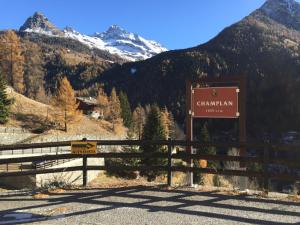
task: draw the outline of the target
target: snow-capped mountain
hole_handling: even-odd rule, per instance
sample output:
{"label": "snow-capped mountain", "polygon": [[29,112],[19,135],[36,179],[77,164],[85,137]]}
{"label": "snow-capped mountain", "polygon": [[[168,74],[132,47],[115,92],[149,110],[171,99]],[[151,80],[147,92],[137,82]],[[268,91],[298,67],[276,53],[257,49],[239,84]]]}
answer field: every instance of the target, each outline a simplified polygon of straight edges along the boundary
{"label": "snow-capped mountain", "polygon": [[55,27],[43,14],[39,13],[35,13],[34,15],[28,18],[24,24],[20,29],[20,31],[37,33],[51,36],[55,36],[74,39],[90,47],[91,48],[95,48],[107,51],[112,54],[115,54],[128,61],[137,61],[146,59],[167,50],[167,49],[155,41],[147,40],[140,36],[136,34],[127,31],[116,25],[111,26],[106,32],[96,33],[93,35],[88,35],[82,34],[69,27],[67,27],[62,31]]}
{"label": "snow-capped mountain", "polygon": [[168,50],[162,46],[158,43],[154,41],[144,39],[144,38],[136,34],[127,31],[116,25],[113,25],[105,32],[95,34],[94,37],[100,39],[106,43],[106,47],[110,48],[110,51],[117,50],[116,53],[130,58],[133,56],[137,59],[144,59],[149,58],[157,54]]}
{"label": "snow-capped mountain", "polygon": [[58,35],[62,34],[62,32],[46,18],[43,14],[39,12],[35,12],[33,16],[29,17],[25,22],[20,28],[20,31],[26,32],[30,32],[39,33],[47,35]]}

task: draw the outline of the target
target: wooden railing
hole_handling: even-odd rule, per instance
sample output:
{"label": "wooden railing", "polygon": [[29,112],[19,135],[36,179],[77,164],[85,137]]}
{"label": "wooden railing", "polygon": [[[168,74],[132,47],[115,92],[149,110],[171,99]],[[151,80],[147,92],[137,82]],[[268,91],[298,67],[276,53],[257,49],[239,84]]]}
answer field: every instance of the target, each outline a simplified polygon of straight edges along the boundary
{"label": "wooden railing", "polygon": [[[136,153],[114,152],[99,152],[93,155],[75,155],[70,153],[66,154],[47,155],[12,158],[4,158],[0,159],[0,165],[31,162],[32,163],[39,162],[43,162],[49,165],[56,160],[68,160],[78,158],[82,158],[83,162],[82,166],[68,167],[60,168],[38,167],[24,171],[6,171],[0,172],[0,177],[50,173],[83,170],[83,185],[86,185],[87,170],[106,170],[108,169],[134,171],[147,170],[166,171],[168,179],[167,180],[169,186],[172,182],[171,173],[175,171],[188,172],[196,172],[223,175],[241,176],[252,177],[256,177],[263,180],[264,189],[268,190],[269,179],[300,181],[300,165],[299,158],[291,159],[286,159],[278,158],[274,152],[293,152],[300,154],[300,145],[286,145],[263,143],[204,143],[196,141],[190,142],[188,141],[176,140],[147,141],[143,140],[93,140],[97,142],[98,147],[110,145],[111,146],[138,146],[149,145],[166,146],[166,151],[163,153]],[[191,160],[196,160],[200,159],[212,161],[221,161],[226,162],[230,161],[241,162],[248,165],[255,163],[259,164],[263,167],[261,171],[246,170],[241,168],[236,170],[230,169],[201,168],[181,166],[173,166],[171,161],[175,159],[180,159],[184,161]],[[116,167],[112,165],[107,166],[87,166],[87,158],[102,158],[106,159],[111,158],[146,158],[148,157],[166,159],[166,164],[149,166],[142,165],[138,166],[120,166]],[[175,146],[183,148],[189,146],[200,149],[205,147],[226,148],[239,148],[254,149],[260,152],[259,156],[240,156],[218,155],[196,154],[189,154],[183,151],[172,153]],[[0,151],[40,148],[57,147],[70,146],[70,141],[63,142],[10,145],[0,146]],[[279,165],[285,165],[286,167],[295,169],[297,173],[272,173],[269,166],[274,164]]]}

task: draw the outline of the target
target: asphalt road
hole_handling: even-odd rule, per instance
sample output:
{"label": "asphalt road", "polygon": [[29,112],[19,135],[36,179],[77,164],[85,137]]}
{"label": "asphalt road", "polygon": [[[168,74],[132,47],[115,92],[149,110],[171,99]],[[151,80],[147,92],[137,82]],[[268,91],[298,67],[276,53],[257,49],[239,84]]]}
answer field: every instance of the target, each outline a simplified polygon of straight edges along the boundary
{"label": "asphalt road", "polygon": [[139,186],[120,188],[70,191],[62,193],[51,194],[44,199],[33,199],[32,195],[28,195],[23,193],[17,193],[9,195],[0,194],[0,225],[7,224],[12,224],[67,225],[122,225],[179,224],[185,225],[214,224],[268,224],[272,225],[293,224],[300,224],[300,202],[296,202],[279,199],[262,198],[254,196],[229,195],[212,191],[196,191],[192,189],[184,189],[168,190],[150,187]]}

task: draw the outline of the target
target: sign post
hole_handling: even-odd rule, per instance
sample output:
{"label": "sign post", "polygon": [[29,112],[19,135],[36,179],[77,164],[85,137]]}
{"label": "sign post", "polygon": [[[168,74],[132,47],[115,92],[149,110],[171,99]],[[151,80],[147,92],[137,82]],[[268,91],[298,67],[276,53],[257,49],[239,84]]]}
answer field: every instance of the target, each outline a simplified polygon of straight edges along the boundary
{"label": "sign post", "polygon": [[72,141],[71,144],[71,153],[74,154],[78,154],[82,155],[82,170],[83,182],[83,186],[86,186],[87,184],[87,155],[90,154],[96,154],[97,152],[97,142],[86,141],[85,139],[82,141]]}
{"label": "sign post", "polygon": [[[239,119],[239,142],[243,144],[246,140],[246,118],[245,101],[246,85],[244,77],[207,78],[209,77],[194,81],[186,81],[186,138],[188,142],[193,140],[193,118],[232,118]],[[192,186],[193,184],[193,175],[191,171],[188,175],[188,184]],[[240,148],[240,156],[244,156],[246,152],[245,148]],[[192,146],[187,146],[186,153],[191,154],[192,152]],[[187,161],[188,166],[193,167],[192,159]],[[200,84],[202,87],[193,87],[194,84]],[[244,163],[240,163],[240,167],[245,167]]]}
{"label": "sign post", "polygon": [[[192,107],[191,109],[192,101],[192,85],[190,81],[187,81],[186,84],[186,140],[189,142],[193,141],[193,126]],[[187,177],[187,184],[191,186],[193,185],[193,174],[192,172],[188,172]],[[188,154],[192,154],[192,147],[191,145],[187,145],[187,147],[186,151]],[[188,167],[193,167],[193,161],[192,159],[188,159],[187,162],[186,161]]]}

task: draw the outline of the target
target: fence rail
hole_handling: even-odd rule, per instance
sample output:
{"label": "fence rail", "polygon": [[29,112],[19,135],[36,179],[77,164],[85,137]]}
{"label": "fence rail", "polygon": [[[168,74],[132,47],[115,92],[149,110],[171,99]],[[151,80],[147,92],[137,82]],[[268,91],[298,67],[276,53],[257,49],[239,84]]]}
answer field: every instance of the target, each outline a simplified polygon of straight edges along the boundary
{"label": "fence rail", "polygon": [[[300,153],[300,146],[292,145],[284,145],[264,143],[204,143],[196,141],[166,140],[153,141],[137,140],[95,140],[98,146],[141,146],[146,145],[167,146],[165,153],[135,153],[113,152],[99,152],[93,155],[76,155],[68,153],[59,154],[12,158],[0,158],[0,164],[27,163],[37,164],[41,162],[41,166],[33,167],[33,169],[24,171],[6,171],[0,172],[0,177],[15,176],[34,174],[52,173],[83,170],[83,185],[86,185],[87,170],[105,170],[109,169],[135,171],[146,170],[167,171],[168,183],[171,186],[171,173],[175,171],[186,172],[196,172],[223,175],[241,176],[263,178],[265,191],[268,189],[268,183],[270,179],[287,180],[297,181],[300,180],[300,162],[296,159],[288,159],[284,160],[275,156],[274,152],[296,152]],[[229,162],[242,162],[248,165],[255,163],[262,165],[262,171],[255,171],[242,169],[238,170],[225,169],[203,168],[180,166],[173,166],[171,161],[176,159],[185,161],[188,160],[203,160]],[[115,167],[111,165],[101,166],[87,166],[87,158],[102,158],[106,159],[111,158],[147,158],[149,157],[166,159],[166,164],[158,166],[121,166]],[[258,156],[239,156],[219,155],[197,154],[191,154],[184,152],[180,152],[172,153],[175,146],[185,147],[190,146],[197,148],[209,147],[222,148],[243,148],[259,150],[262,153]],[[40,148],[57,147],[61,147],[70,146],[70,141],[62,142],[40,143],[34,144],[24,144],[0,146],[0,151]],[[82,158],[83,162],[82,166],[59,168],[49,168],[55,162],[65,162],[76,158]],[[297,174],[285,173],[275,173],[268,170],[271,164],[280,164],[297,170]]]}

